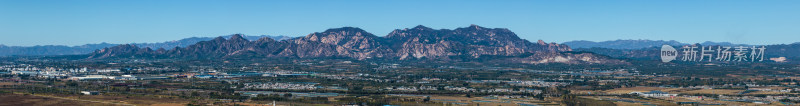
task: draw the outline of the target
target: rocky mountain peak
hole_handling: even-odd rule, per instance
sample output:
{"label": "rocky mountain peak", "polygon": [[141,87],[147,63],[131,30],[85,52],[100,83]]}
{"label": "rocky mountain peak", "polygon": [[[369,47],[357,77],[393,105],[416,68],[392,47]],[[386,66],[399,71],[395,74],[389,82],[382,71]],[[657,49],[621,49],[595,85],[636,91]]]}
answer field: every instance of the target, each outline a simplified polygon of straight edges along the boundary
{"label": "rocky mountain peak", "polygon": [[[455,30],[456,32],[469,33],[475,33],[471,35],[474,35],[482,33],[486,34],[491,33],[503,33],[507,35],[514,34],[514,33],[509,30],[505,28],[487,28],[472,24],[473,25],[471,25],[467,27],[456,28]],[[517,35],[513,36],[516,37],[516,36]]]}
{"label": "rocky mountain peak", "polygon": [[161,53],[168,51],[164,48],[160,48],[156,50],[156,52]]}
{"label": "rocky mountain peak", "polygon": [[135,45],[129,44],[121,44],[121,45],[110,47],[109,49],[119,50],[124,49],[137,49],[139,48]]}
{"label": "rocky mountain peak", "polygon": [[434,29],[421,25],[419,25],[414,27],[411,29],[424,30],[432,30]]}
{"label": "rocky mountain peak", "polygon": [[232,37],[228,40],[246,40],[243,36],[242,34],[236,34],[232,35]]}
{"label": "rocky mountain peak", "polygon": [[222,41],[226,41],[226,39],[224,37],[220,36],[218,37],[217,37],[209,41],[216,41],[221,42]]}
{"label": "rocky mountain peak", "polygon": [[245,39],[242,34],[235,34],[230,38],[226,40],[229,42],[247,42],[250,40]]}
{"label": "rocky mountain peak", "polygon": [[[323,32],[318,32],[310,34],[303,38],[302,40],[312,41],[325,43],[328,44],[339,44],[343,42],[346,42],[356,40],[356,41],[364,39],[374,39],[378,37],[374,35],[363,30],[359,28],[353,27],[343,27],[341,28],[337,28],[329,29]],[[297,41],[299,40],[294,40]]]}
{"label": "rocky mountain peak", "polygon": [[[396,29],[389,33],[385,38],[394,39],[401,39],[407,37],[415,37],[428,36],[432,36],[439,35],[432,32],[439,31],[441,30],[437,30],[421,25],[419,25],[412,28],[398,29]],[[426,35],[422,35],[422,33],[427,33]]]}
{"label": "rocky mountain peak", "polygon": [[255,41],[258,42],[272,42],[277,41],[273,39],[268,37],[265,37],[261,38]]}
{"label": "rocky mountain peak", "polygon": [[471,24],[468,28],[472,29],[481,30],[479,29],[484,29],[484,27],[479,26],[475,24]]}
{"label": "rocky mountain peak", "polygon": [[546,42],[542,40],[539,40],[536,42],[540,45],[546,45],[547,43]]}
{"label": "rocky mountain peak", "polygon": [[140,48],[134,45],[130,44],[124,44],[120,45],[107,48],[102,49],[94,51],[89,58],[102,58],[120,56],[130,56],[142,54],[146,54],[152,52],[152,49],[148,48]]}
{"label": "rocky mountain peak", "polygon": [[366,32],[365,30],[355,27],[342,27],[340,28],[334,28],[326,30],[323,32],[320,33],[333,33],[350,32]]}

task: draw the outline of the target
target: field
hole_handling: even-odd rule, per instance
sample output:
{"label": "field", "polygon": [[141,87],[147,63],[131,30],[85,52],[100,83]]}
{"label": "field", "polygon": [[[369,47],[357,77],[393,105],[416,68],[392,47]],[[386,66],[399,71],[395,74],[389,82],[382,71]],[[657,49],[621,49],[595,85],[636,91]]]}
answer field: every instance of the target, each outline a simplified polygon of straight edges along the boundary
{"label": "field", "polygon": [[0,86],[11,85],[15,85],[18,83],[12,82],[0,82]]}
{"label": "field", "polygon": [[16,94],[7,93],[5,94],[0,94],[0,106],[22,106],[26,105],[41,106],[93,106],[117,106],[117,104],[112,104],[97,102],[86,101],[67,99],[47,97],[30,95]]}
{"label": "field", "polygon": [[745,90],[739,90],[721,89],[699,89],[697,90],[691,90],[679,92],[675,92],[677,93],[690,94],[726,94],[730,95],[737,94]]}
{"label": "field", "polygon": [[180,99],[175,99],[176,97],[161,96],[157,95],[147,96],[131,96],[106,94],[100,95],[74,95],[52,94],[30,94],[14,93],[14,95],[25,95],[34,97],[47,98],[66,100],[81,101],[86,101],[90,102],[110,104],[123,105],[141,105],[164,104],[185,104],[190,102],[188,100]]}
{"label": "field", "polygon": [[528,104],[545,105],[559,105],[559,103],[541,101],[533,99],[519,98],[515,98],[493,97],[472,97],[472,98],[460,96],[431,96],[431,101],[437,102],[437,104],[450,103],[460,103],[464,105],[468,105],[472,106],[476,105],[489,106],[515,106],[519,105],[518,103]]}
{"label": "field", "polygon": [[598,101],[602,100],[605,101],[609,101],[618,106],[639,106],[653,104],[651,105],[666,106],[671,106],[678,105],[668,101],[658,99],[648,98],[647,100],[643,99],[629,98],[623,98],[611,96],[584,96],[583,98],[589,99],[593,99]]}
{"label": "field", "polygon": [[706,99],[708,98],[702,99],[698,97],[690,97],[680,96],[673,99],[671,99],[671,101],[680,102],[696,102],[706,104],[721,104],[737,106],[757,106],[766,105],[764,104],[759,104],[743,102],[724,101],[711,99]]}

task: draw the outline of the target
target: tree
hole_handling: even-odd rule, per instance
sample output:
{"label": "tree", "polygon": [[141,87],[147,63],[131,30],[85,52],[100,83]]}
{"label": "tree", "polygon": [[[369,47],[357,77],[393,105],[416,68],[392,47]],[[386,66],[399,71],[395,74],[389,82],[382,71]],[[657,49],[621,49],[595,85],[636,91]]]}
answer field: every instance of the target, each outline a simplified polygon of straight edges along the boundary
{"label": "tree", "polygon": [[191,92],[191,96],[194,97],[199,97],[199,93],[197,92]]}
{"label": "tree", "polygon": [[76,86],[80,85],[76,82],[71,80],[69,81],[68,81],[66,85],[69,86]]}
{"label": "tree", "polygon": [[565,95],[563,95],[562,98],[562,103],[563,103],[568,106],[576,106],[578,103],[577,96],[569,94]]}
{"label": "tree", "polygon": [[788,99],[780,99],[781,102],[790,102],[792,100]]}
{"label": "tree", "polygon": [[291,98],[292,96],[292,94],[291,93],[287,93],[283,95],[285,98]]}

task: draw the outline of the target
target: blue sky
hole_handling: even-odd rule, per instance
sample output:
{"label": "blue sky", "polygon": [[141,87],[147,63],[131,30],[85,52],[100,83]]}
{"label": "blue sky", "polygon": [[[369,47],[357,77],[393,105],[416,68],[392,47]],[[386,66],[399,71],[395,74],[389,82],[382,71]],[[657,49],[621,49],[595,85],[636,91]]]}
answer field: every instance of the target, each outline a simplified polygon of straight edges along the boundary
{"label": "blue sky", "polygon": [[608,40],[627,39],[675,40],[690,43],[697,43],[705,41],[724,41],[736,43],[759,44],[800,43],[800,1],[796,0],[652,0],[625,0],[621,1],[585,0],[508,0],[367,0],[294,0],[278,1],[260,0],[254,1],[230,0],[0,0],[0,44],[15,46],[50,45],[78,45],[103,42],[116,43],[130,43],[159,42],[190,37],[209,37],[239,33],[251,35],[276,35],[301,36],[331,28],[349,26],[358,27],[379,36],[384,36],[393,30],[423,25],[437,29],[451,29],[468,26],[472,24],[494,28],[508,28],[524,39],[533,41],[541,39],[548,42],[563,42],[575,40],[603,41]]}

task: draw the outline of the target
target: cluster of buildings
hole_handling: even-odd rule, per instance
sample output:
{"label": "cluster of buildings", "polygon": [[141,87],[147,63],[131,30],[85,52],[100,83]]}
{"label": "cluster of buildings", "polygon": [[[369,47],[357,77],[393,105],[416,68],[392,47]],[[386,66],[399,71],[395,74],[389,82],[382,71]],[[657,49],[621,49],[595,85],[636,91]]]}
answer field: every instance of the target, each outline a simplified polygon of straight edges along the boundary
{"label": "cluster of buildings", "polygon": [[576,72],[570,72],[571,75],[588,76],[630,76],[635,74],[633,73],[628,73],[630,72],[624,69],[619,69],[617,70],[587,70]]}
{"label": "cluster of buildings", "polygon": [[460,87],[446,86],[441,89],[431,86],[421,86],[417,87],[413,86],[393,86],[391,87],[385,87],[384,90],[393,91],[423,91],[427,90],[431,91],[438,90],[445,90],[463,92],[475,92],[496,93],[502,92],[509,93],[533,93],[537,94],[542,92],[542,90],[530,89],[519,89],[501,88],[481,89],[470,88],[466,87]]}
{"label": "cluster of buildings", "polygon": [[513,90],[515,89],[501,88],[495,88],[491,89],[479,90],[479,92],[483,92],[494,93],[499,92],[516,93],[530,93],[537,94],[542,93],[542,90],[530,89],[519,89]]}
{"label": "cluster of buildings", "polygon": [[409,86],[391,86],[393,87],[388,87],[384,88],[385,90],[394,91],[413,91],[430,90],[439,90],[435,87],[431,86],[418,86],[420,87],[413,86],[407,87]]}
{"label": "cluster of buildings", "polygon": [[117,80],[140,80],[140,78],[132,75],[127,75],[115,76],[97,75],[88,75],[84,76],[75,76],[67,78],[67,79],[72,80],[100,80],[104,79]]}
{"label": "cluster of buildings", "polygon": [[95,75],[86,75],[93,73],[109,73],[120,72],[120,69],[111,68],[91,69],[86,67],[80,68],[66,68],[46,67],[42,68],[30,65],[24,64],[18,65],[6,65],[0,66],[0,70],[5,70],[11,72],[7,74],[22,75],[27,75],[39,77],[50,78],[57,78],[61,79],[66,78],[89,79],[108,79],[107,77],[103,76]]}
{"label": "cluster of buildings", "polygon": [[245,87],[243,88],[250,89],[280,89],[299,90],[313,90],[319,88],[316,86],[316,83],[304,83],[300,84],[290,83],[275,83],[269,82],[271,83],[251,83],[245,84]]}
{"label": "cluster of buildings", "polygon": [[504,82],[512,85],[519,86],[526,86],[545,87],[560,86],[564,86],[569,85],[569,83],[561,82],[555,82],[537,81],[502,81]]}
{"label": "cluster of buildings", "polygon": [[80,68],[66,68],[46,67],[42,68],[29,65],[23,65],[25,64],[21,65],[8,65],[2,66],[1,65],[0,70],[5,70],[9,71],[22,73],[29,74],[40,73],[38,74],[45,73],[61,73],[65,74],[78,73],[83,73],[98,72],[102,73],[113,72],[118,72],[122,71],[120,69],[112,68],[91,69],[86,67]]}
{"label": "cluster of buildings", "polygon": [[455,91],[466,92],[470,92],[477,91],[477,90],[473,88],[461,87],[445,86],[444,89],[447,90]]}
{"label": "cluster of buildings", "polygon": [[466,82],[475,83],[505,83],[516,86],[520,86],[537,87],[546,87],[561,86],[565,86],[570,84],[571,83],[563,82],[558,82],[540,81],[513,81],[495,80],[469,80]]}
{"label": "cluster of buildings", "polygon": [[334,93],[315,93],[293,92],[281,92],[263,91],[236,91],[234,92],[239,93],[252,97],[257,97],[260,95],[278,95],[283,96],[287,94],[291,94],[294,97],[330,97],[339,96],[342,94]]}
{"label": "cluster of buildings", "polygon": [[[60,79],[67,78],[71,78],[81,76],[94,76],[92,75],[85,75],[90,73],[77,73],[73,72],[55,71],[12,71],[8,74],[21,75],[27,75],[39,77],[48,78],[56,78]],[[103,69],[102,73],[103,72],[108,72],[107,69]]]}
{"label": "cluster of buildings", "polygon": [[328,79],[343,80],[358,80],[371,81],[380,82],[399,81],[394,79],[385,78],[385,76],[373,75],[360,73],[356,74],[332,74],[316,73],[314,76],[320,77]]}
{"label": "cluster of buildings", "polygon": [[148,75],[142,75],[148,77],[140,77],[132,75],[119,75],[129,72],[153,72],[175,70],[177,68],[139,67],[141,68],[124,68],[124,73],[122,68],[99,68],[95,69],[86,67],[80,68],[66,68],[46,67],[42,68],[31,65],[23,64],[18,64],[16,65],[4,65],[0,66],[0,74],[26,75],[47,78],[52,78],[74,80],[137,80],[156,79],[179,78],[197,78],[201,79],[220,78],[229,78],[253,76],[274,77],[287,77],[310,76],[309,72],[278,71],[266,72],[247,72],[225,73],[219,73],[214,70],[210,71],[197,71],[188,73],[168,75],[156,75],[152,76]]}

